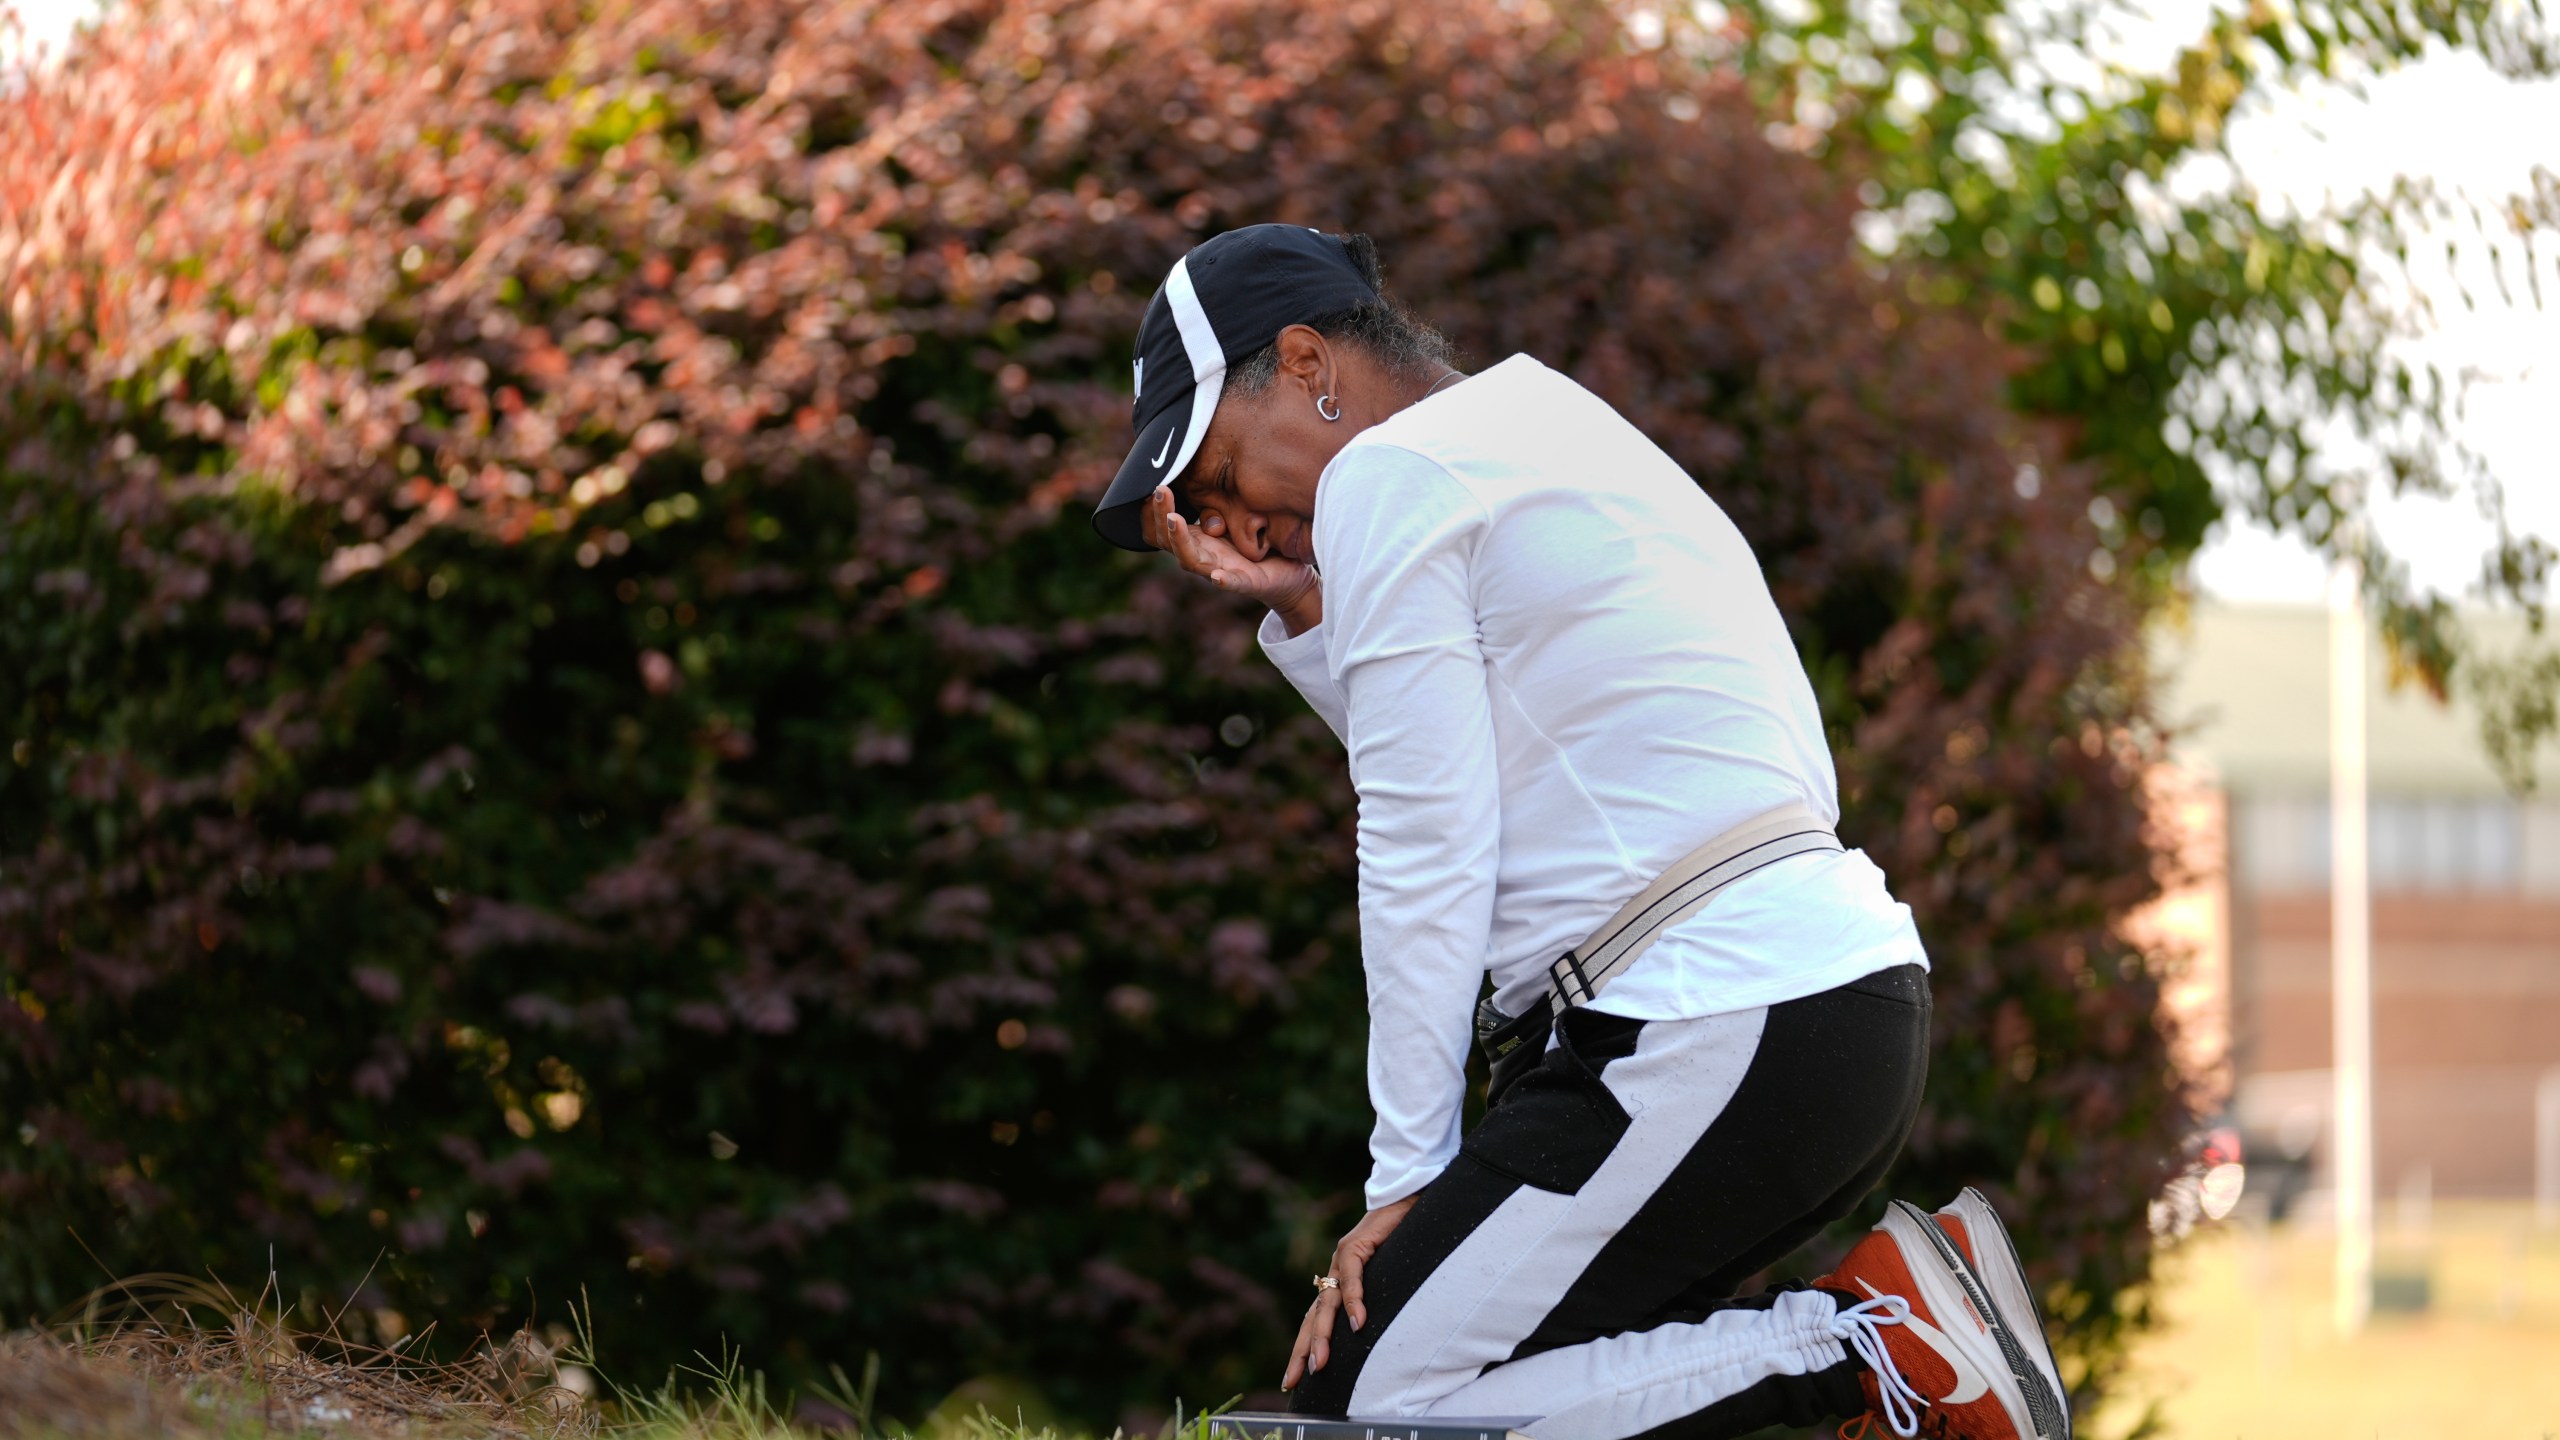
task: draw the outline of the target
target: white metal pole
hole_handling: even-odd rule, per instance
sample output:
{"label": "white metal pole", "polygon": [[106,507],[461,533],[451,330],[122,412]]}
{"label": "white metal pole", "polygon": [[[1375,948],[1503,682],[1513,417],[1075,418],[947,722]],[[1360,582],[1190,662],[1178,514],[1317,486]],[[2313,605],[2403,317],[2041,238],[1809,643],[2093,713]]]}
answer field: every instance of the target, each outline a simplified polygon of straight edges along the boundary
{"label": "white metal pole", "polygon": [[2374,1196],[2372,1113],[2372,1018],[2366,774],[2366,630],[2360,591],[2360,567],[2350,559],[2336,567],[2330,590],[2331,855],[2333,1018],[2332,1162],[2337,1232],[2335,1322],[2343,1335],[2359,1333],[2369,1316],[2372,1291]]}

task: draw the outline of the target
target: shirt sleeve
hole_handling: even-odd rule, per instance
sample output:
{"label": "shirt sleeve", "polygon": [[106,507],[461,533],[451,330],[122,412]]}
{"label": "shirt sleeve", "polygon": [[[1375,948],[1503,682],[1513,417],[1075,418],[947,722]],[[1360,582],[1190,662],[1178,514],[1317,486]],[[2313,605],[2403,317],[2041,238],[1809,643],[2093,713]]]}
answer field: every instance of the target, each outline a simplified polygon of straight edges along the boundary
{"label": "shirt sleeve", "polygon": [[1293,637],[1288,635],[1284,622],[1276,612],[1267,612],[1256,636],[1262,650],[1340,739],[1347,736],[1344,699],[1326,663],[1324,627],[1321,623]]}
{"label": "shirt sleeve", "polygon": [[1417,1192],[1444,1169],[1458,1149],[1472,1013],[1488,959],[1496,877],[1499,801],[1490,702],[1473,594],[1472,567],[1490,517],[1476,498],[1436,463],[1407,451],[1373,444],[1345,454],[1346,465],[1326,480],[1326,502],[1341,506],[1322,532],[1329,584],[1326,621],[1328,659],[1345,702],[1346,738],[1358,801],[1357,840],[1361,934],[1370,1016],[1367,1080],[1376,1115],[1366,1202],[1372,1210]]}

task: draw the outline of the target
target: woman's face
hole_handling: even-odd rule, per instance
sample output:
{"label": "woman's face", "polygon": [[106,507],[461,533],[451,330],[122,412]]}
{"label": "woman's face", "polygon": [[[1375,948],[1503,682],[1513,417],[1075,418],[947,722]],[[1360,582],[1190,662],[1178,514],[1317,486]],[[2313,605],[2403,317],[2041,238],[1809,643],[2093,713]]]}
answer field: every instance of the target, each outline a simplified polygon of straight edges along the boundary
{"label": "woman's face", "polygon": [[[1302,418],[1273,403],[1281,391],[1277,384],[1252,397],[1223,397],[1194,462],[1175,490],[1177,507],[1187,521],[1211,535],[1225,538],[1249,563],[1277,554],[1302,563],[1313,563],[1312,534],[1317,479],[1348,436],[1323,434],[1343,428],[1318,419],[1310,401]],[[1324,430],[1312,430],[1304,421],[1313,421]]]}
{"label": "woman's face", "polygon": [[[1326,467],[1353,436],[1397,409],[1391,379],[1354,346],[1334,347],[1309,326],[1284,329],[1275,342],[1279,363],[1275,380],[1256,395],[1224,394],[1190,467],[1175,489],[1176,504],[1187,521],[1228,541],[1250,563],[1275,554],[1310,565],[1317,482]],[[1327,395],[1340,420],[1326,420],[1318,411],[1316,401]]]}

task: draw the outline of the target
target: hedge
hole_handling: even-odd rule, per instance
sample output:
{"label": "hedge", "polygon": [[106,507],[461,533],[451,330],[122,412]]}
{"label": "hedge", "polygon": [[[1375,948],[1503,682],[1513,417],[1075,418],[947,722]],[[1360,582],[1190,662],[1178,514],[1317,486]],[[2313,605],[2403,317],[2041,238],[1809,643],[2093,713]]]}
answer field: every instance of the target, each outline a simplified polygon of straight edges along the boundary
{"label": "hedge", "polygon": [[642,1374],[721,1340],[794,1374],[880,1351],[893,1412],[988,1372],[1030,1376],[1071,1415],[1101,1423],[1274,1384],[1308,1273],[1356,1211],[1367,1127],[1347,784],[1333,740],[1250,648],[1250,614],[1088,534],[1085,516],[1125,441],[1128,337],[1171,258],[1221,227],[1275,218],[1376,235],[1394,287],[1483,363],[1525,350],[1593,385],[1676,454],[1751,536],[1816,680],[1840,762],[1847,836],[1884,864],[1932,945],[1942,1025],[1926,1116],[1889,1188],[1924,1200],[1978,1182],[2013,1209],[2085,1399],[2143,1316],[2147,1208],[2189,1115],[2157,1012],[2159,961],[2127,948],[2120,921],[2157,889],[2140,779],[2159,753],[2137,643],[2142,598],[2093,555],[2089,481],[2000,403],[2005,358],[1970,317],[1856,258],[1840,185],[1778,147],[1728,81],[1579,4],[1036,0],[861,4],[786,0],[436,0],[403,15],[345,0],[135,0],[1,106],[0,354],[0,1112],[0,1316],[41,1318],[114,1273],[165,1269],[284,1281],[376,1336],[437,1321],[446,1344],[592,1305],[605,1348]]}

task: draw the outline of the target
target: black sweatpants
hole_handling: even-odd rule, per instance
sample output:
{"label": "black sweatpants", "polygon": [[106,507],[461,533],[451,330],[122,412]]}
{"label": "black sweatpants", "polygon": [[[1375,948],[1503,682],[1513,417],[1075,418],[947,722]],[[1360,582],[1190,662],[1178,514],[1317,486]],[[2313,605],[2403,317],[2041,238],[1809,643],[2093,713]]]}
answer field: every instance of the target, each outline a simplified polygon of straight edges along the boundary
{"label": "black sweatpants", "polygon": [[1291,1409],[1306,1415],[1534,1417],[1537,1440],[1617,1440],[1641,1434],[1699,1440],[1856,1414],[1863,1406],[1857,1366],[1832,1328],[1838,1302],[1823,1292],[1792,1286],[1736,1300],[1737,1287],[1851,1210],[1890,1166],[1914,1121],[1925,1081],[1930,994],[1918,965],[1887,970],[1820,994],[1744,1012],[1651,1023],[1580,1009],[1566,1011],[1543,1062],[1504,1092],[1364,1270],[1365,1330],[1338,1317],[1327,1367],[1300,1382]]}

